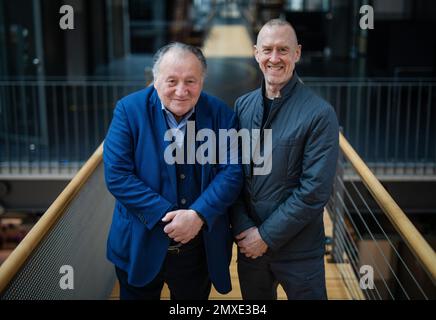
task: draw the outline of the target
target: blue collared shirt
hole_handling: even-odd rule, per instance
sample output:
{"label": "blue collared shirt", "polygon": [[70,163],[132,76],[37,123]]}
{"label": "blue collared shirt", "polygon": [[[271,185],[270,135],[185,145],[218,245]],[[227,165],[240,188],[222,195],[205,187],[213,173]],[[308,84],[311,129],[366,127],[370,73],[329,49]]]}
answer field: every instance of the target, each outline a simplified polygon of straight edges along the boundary
{"label": "blue collared shirt", "polygon": [[[183,146],[184,141],[184,137],[186,132],[187,122],[190,117],[195,111],[195,106],[182,118],[180,122],[178,122],[172,113],[162,104],[161,104],[164,111],[165,118],[168,126],[171,131],[172,129],[173,136],[177,137],[176,138],[175,142],[179,148]],[[177,134],[173,131],[179,131],[183,134]]]}

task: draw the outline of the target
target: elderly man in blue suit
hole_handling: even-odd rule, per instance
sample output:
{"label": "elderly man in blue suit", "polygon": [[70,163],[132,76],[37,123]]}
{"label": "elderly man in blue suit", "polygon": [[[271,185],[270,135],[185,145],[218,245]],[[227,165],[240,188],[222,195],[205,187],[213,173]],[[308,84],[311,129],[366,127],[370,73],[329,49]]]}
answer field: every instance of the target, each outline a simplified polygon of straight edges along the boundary
{"label": "elderly man in blue suit", "polygon": [[120,299],[159,299],[163,285],[167,282],[172,299],[208,299],[212,283],[218,292],[227,294],[231,289],[229,269],[232,241],[227,211],[238,195],[242,186],[242,169],[240,164],[230,161],[199,163],[195,161],[168,161],[166,150],[172,142],[167,139],[168,131],[177,133],[175,142],[184,156],[189,154],[189,145],[198,147],[199,141],[189,141],[187,130],[189,123],[195,123],[195,132],[205,129],[211,130],[217,134],[220,129],[234,130],[237,122],[234,112],[218,99],[202,92],[206,66],[205,58],[199,49],[182,43],[172,43],[160,49],[155,56],[153,69],[154,85],[125,97],[118,102],[104,145],[104,161],[106,185],[116,199],[113,218],[107,245],[107,257],[114,264],[120,285]]}

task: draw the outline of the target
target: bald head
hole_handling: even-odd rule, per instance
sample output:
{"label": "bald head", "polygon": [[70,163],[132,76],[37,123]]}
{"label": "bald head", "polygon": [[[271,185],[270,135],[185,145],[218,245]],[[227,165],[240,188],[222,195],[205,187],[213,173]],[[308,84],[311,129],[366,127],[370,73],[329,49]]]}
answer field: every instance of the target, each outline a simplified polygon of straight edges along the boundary
{"label": "bald head", "polygon": [[254,51],[255,57],[264,76],[266,88],[266,96],[271,99],[280,96],[280,90],[289,82],[292,77],[295,65],[299,61],[301,53],[301,47],[298,43],[294,29],[287,21],[275,19],[265,24],[260,31],[257,38],[257,43],[254,47]]}
{"label": "bald head", "polygon": [[265,23],[259,32],[257,38],[256,46],[258,46],[259,47],[262,43],[265,37],[269,32],[272,29],[276,28],[280,28],[287,29],[288,32],[286,34],[288,38],[291,42],[291,44],[295,46],[298,45],[298,41],[295,30],[294,29],[290,23],[285,20],[279,19],[271,19],[273,20],[269,20],[266,24]]}

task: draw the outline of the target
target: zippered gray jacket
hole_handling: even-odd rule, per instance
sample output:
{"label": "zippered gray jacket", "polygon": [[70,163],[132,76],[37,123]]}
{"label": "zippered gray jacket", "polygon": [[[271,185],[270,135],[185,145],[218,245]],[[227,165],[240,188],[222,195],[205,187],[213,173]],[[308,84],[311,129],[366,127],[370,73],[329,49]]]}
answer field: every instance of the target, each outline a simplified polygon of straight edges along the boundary
{"label": "zippered gray jacket", "polygon": [[[243,164],[245,181],[241,195],[230,211],[233,234],[236,235],[253,226],[257,226],[262,238],[273,252],[278,251],[286,257],[298,259],[323,255],[325,239],[323,221],[323,210],[331,194],[338,156],[339,133],[337,117],[332,106],[303,84],[295,71],[293,76],[281,91],[281,96],[273,100],[270,113],[263,127],[272,129],[272,171],[266,175],[253,175],[254,164]],[[262,124],[264,83],[262,87],[238,98],[234,107],[239,120],[239,127],[249,129],[259,129]]]}

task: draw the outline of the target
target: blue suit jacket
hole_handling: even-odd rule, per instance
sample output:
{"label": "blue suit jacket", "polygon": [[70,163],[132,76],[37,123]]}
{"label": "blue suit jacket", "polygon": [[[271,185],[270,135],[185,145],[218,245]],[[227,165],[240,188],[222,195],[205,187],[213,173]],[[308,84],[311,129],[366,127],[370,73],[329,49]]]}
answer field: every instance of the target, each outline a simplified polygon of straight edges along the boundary
{"label": "blue suit jacket", "polygon": [[[177,202],[177,186],[175,165],[168,165],[164,160],[164,151],[169,142],[164,142],[164,135],[167,127],[161,106],[161,102],[154,87],[151,86],[121,99],[115,108],[112,122],[105,140],[103,157],[104,161],[106,185],[116,199],[112,223],[107,244],[107,257],[118,267],[128,272],[128,283],[137,286],[144,286],[157,275],[165,258],[170,239],[164,232],[160,220]],[[201,187],[201,195],[190,207],[201,213],[207,224],[207,229],[202,229],[210,277],[217,291],[225,294],[231,290],[229,267],[232,241],[227,210],[237,197],[241,189],[243,179],[241,166],[237,164],[207,164],[202,166]],[[208,128],[214,130],[218,138],[218,129],[236,128],[237,122],[235,113],[219,100],[202,92],[196,106],[196,129]]]}

